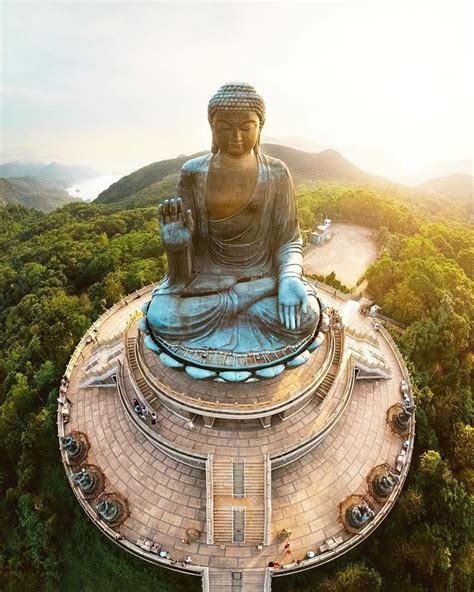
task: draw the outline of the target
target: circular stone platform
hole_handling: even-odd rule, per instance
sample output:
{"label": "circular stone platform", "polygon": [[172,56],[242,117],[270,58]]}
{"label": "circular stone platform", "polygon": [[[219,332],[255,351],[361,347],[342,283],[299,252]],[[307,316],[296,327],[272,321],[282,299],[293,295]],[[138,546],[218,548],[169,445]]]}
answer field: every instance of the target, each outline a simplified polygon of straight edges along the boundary
{"label": "circular stone platform", "polygon": [[[104,314],[81,340],[66,371],[70,381],[66,395],[73,401],[69,422],[63,423],[64,407],[58,406],[58,431],[60,436],[76,431],[86,435],[90,447],[80,467],[94,465],[104,474],[100,490],[127,503],[127,511],[120,526],[109,526],[96,512],[97,499],[87,499],[72,480],[79,467],[69,465],[64,449],[60,451],[74,491],[88,516],[108,536],[130,552],[156,564],[203,577],[203,589],[224,592],[237,580],[243,592],[270,590],[272,578],[319,565],[339,556],[368,537],[391,509],[403,485],[412,455],[415,421],[411,417],[407,436],[396,434],[387,422],[387,410],[404,400],[400,391],[401,380],[410,381],[405,365],[388,332],[375,330],[370,320],[359,312],[357,302],[339,296],[334,290],[320,286],[319,297],[325,306],[339,310],[343,326],[334,325],[304,365],[288,369],[279,376],[249,383],[233,383],[197,380],[162,363],[157,354],[143,347],[143,336],[138,331],[142,305],[149,300],[153,285],[129,296]],[[360,529],[348,529],[341,517],[341,507],[363,498],[375,513]],[[397,476],[395,487],[384,501],[372,495],[373,470],[382,465]],[[284,529],[291,531],[289,555],[277,535]],[[197,540],[186,542],[190,531]],[[280,566],[268,568],[269,561]]]}

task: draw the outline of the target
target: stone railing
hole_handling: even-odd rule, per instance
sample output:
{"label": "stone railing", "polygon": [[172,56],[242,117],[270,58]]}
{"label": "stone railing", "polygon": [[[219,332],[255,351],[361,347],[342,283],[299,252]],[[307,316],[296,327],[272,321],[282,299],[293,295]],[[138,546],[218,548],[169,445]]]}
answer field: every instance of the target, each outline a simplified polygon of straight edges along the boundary
{"label": "stone railing", "polygon": [[366,341],[374,346],[378,346],[378,340],[373,336],[366,332],[360,331],[352,327],[346,326],[345,330],[348,335],[359,341]]}
{"label": "stone railing", "polygon": [[[139,298],[153,289],[156,284],[152,284],[143,287],[124,298],[105,311],[90,327],[78,343],[68,363],[64,375],[69,379],[85,345],[92,341],[94,329],[99,329],[104,323],[108,319],[116,312],[134,300]],[[63,432],[63,422],[62,418],[61,407],[58,402],[57,419],[58,433]],[[98,341],[97,348],[106,345],[106,340],[104,342]],[[118,339],[118,335],[112,338],[112,342]]]}
{"label": "stone railing", "polygon": [[401,329],[405,329],[406,325],[382,314],[377,312],[376,311],[373,315],[371,314],[367,315],[375,319],[378,319],[382,321],[393,325]]}
{"label": "stone railing", "polygon": [[182,568],[176,565],[172,565],[169,559],[162,558],[157,555],[153,554],[142,549],[137,545],[124,537],[100,520],[91,506],[91,502],[85,499],[84,495],[74,482],[72,478],[72,469],[68,463],[65,451],[60,447],[61,456],[69,482],[74,493],[82,508],[95,526],[113,542],[123,549],[142,559],[165,568],[182,573],[195,576],[202,576],[204,580],[206,567],[190,565]]}
{"label": "stone railing", "polygon": [[356,299],[356,297],[352,294],[348,294],[312,278],[311,281],[315,284],[317,288],[335,297],[337,296],[339,298],[346,301]]}
{"label": "stone railing", "polygon": [[263,592],[271,592],[271,588],[272,586],[271,582],[272,574],[269,568],[266,568],[265,572],[264,583],[264,587]]}
{"label": "stone railing", "polygon": [[[335,558],[340,556],[352,549],[357,545],[364,541],[384,520],[392,508],[402,489],[407,477],[413,453],[416,422],[415,414],[411,416],[408,438],[408,447],[406,451],[406,460],[400,473],[398,482],[392,491],[384,504],[373,519],[358,533],[349,538],[335,548],[319,554],[312,559],[305,560],[299,565],[293,566],[284,570],[271,570],[271,576],[277,577],[309,569],[328,562]],[[395,355],[400,367],[404,379],[410,387],[410,398],[413,403],[413,392],[410,377],[404,361],[395,343],[389,333],[381,326],[380,331]]]}
{"label": "stone railing", "polygon": [[206,467],[206,514],[207,536],[207,544],[214,544],[214,517],[213,513],[214,509],[214,498],[213,475],[213,454],[209,453],[207,456]]}
{"label": "stone railing", "polygon": [[153,445],[166,455],[187,465],[204,470],[206,469],[207,455],[192,451],[183,449],[175,444],[172,445],[164,438],[147,425],[144,421],[139,418],[132,408],[131,402],[127,395],[123,386],[123,367],[119,362],[117,376],[117,388],[124,410],[138,428]]}
{"label": "stone railing", "polygon": [[203,567],[202,570],[202,592],[210,592],[209,570],[209,568],[207,567]]}
{"label": "stone railing", "polygon": [[351,355],[347,362],[346,373],[347,379],[345,383],[344,391],[341,397],[343,404],[338,406],[329,418],[321,430],[308,436],[297,445],[288,448],[284,448],[282,452],[271,455],[272,469],[280,468],[300,458],[309,452],[321,442],[329,433],[336,424],[345,410],[350,400],[355,382],[355,369],[353,357]]}
{"label": "stone railing", "polygon": [[271,477],[272,464],[269,455],[265,453],[264,458],[264,494],[265,514],[264,531],[263,544],[268,546],[271,542],[272,526],[272,500]]}
{"label": "stone railing", "polygon": [[379,370],[382,374],[386,374],[388,377],[391,375],[391,371],[389,367],[382,363],[372,362],[368,360],[362,355],[357,355],[357,353],[354,357],[356,362],[361,369],[367,368],[369,370]]}
{"label": "stone railing", "polygon": [[402,372],[403,377],[409,387],[410,400],[413,404],[413,389],[411,377],[407,368],[405,361],[392,337],[385,327],[380,326],[379,331],[389,346],[391,350],[395,356]]}
{"label": "stone railing", "polygon": [[400,479],[383,506],[373,519],[358,533],[354,535],[333,549],[316,555],[314,558],[305,560],[299,565],[282,570],[272,570],[272,577],[282,576],[299,571],[303,571],[328,562],[335,558],[340,556],[349,551],[362,542],[381,524],[392,508],[402,489],[407,476],[413,451],[414,441],[415,423],[413,418],[410,426],[409,443],[407,454],[407,459],[401,472],[399,475]]}
{"label": "stone railing", "polygon": [[299,403],[312,394],[318,381],[323,379],[333,362],[335,343],[331,333],[325,335],[331,335],[328,352],[323,364],[315,376],[313,382],[307,386],[296,396],[287,401],[287,397],[282,396],[283,402],[276,402],[268,401],[235,405],[236,404],[202,400],[198,402],[185,393],[176,391],[168,387],[165,393],[158,385],[155,378],[148,368],[145,362],[141,345],[141,339],[137,339],[137,359],[140,371],[149,386],[161,400],[169,400],[178,408],[192,414],[198,414],[227,419],[257,419],[270,415],[281,413]]}
{"label": "stone railing", "polygon": [[[93,329],[99,329],[101,325],[117,311],[126,306],[133,300],[139,298],[153,288],[156,284],[152,284],[144,287],[136,291],[120,301],[114,304],[111,308],[107,310],[94,322],[83,336],[77,345],[70,359],[65,371],[65,376],[69,378],[82,350],[92,337]],[[105,345],[107,340],[103,342],[99,341],[100,346]],[[113,343],[118,337],[113,337]]]}

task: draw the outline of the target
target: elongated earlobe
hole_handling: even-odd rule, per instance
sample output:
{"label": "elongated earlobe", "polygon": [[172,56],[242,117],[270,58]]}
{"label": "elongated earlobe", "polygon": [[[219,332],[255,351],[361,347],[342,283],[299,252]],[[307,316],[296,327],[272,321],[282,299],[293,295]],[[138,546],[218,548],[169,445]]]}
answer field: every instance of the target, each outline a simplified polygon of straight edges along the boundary
{"label": "elongated earlobe", "polygon": [[257,155],[261,154],[260,153],[260,143],[261,135],[261,131],[260,129],[256,143],[254,147],[254,153]]}
{"label": "elongated earlobe", "polygon": [[216,154],[218,152],[219,148],[215,140],[214,132],[212,124],[212,121],[210,121],[212,135],[212,139],[211,150],[213,154]]}

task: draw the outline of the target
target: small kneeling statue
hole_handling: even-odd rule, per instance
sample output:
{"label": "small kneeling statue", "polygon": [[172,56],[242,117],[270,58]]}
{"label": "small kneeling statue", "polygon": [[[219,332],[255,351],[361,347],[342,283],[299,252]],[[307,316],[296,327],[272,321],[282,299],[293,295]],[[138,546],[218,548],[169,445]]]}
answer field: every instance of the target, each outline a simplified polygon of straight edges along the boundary
{"label": "small kneeling statue", "polygon": [[169,263],[169,274],[155,290],[146,314],[148,328],[158,346],[168,352],[173,349],[186,358],[186,352],[206,350],[204,363],[216,366],[229,355],[235,366],[251,365],[253,360],[276,363],[298,353],[314,337],[320,314],[315,288],[304,280],[302,273],[303,254],[292,181],[285,163],[260,153],[260,135],[265,119],[265,104],[253,87],[245,83],[230,83],[224,85],[209,102],[208,117],[212,132],[212,152],[185,162],[180,174],[176,197],[159,205],[159,224]]}

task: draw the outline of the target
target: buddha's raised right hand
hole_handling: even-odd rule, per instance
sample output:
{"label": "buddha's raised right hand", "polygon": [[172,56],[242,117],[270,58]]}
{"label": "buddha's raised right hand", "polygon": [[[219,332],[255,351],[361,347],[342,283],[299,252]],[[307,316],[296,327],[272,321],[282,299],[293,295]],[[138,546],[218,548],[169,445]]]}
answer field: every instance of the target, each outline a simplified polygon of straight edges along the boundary
{"label": "buddha's raised right hand", "polygon": [[179,197],[176,199],[165,200],[158,208],[158,219],[163,243],[167,251],[174,253],[182,252],[187,249],[194,229],[194,223],[191,210],[184,211],[182,200]]}

